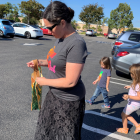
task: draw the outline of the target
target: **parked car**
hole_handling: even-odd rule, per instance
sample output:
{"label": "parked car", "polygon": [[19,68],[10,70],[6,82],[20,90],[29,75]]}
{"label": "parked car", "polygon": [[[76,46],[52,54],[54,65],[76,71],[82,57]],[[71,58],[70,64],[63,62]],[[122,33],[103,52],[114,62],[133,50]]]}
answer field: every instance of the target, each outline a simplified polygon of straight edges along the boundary
{"label": "parked car", "polygon": [[125,31],[121,33],[119,37],[115,40],[116,41],[112,43],[112,49],[111,54],[114,55],[114,53],[116,49],[116,48],[121,47],[131,47],[139,43],[140,43],[140,31],[134,31],[130,30],[132,31]]}
{"label": "parked car", "polygon": [[43,32],[43,34],[50,35],[52,35],[52,32],[51,31],[46,28],[48,27],[42,27],[44,28],[40,28]]}
{"label": "parked car", "polygon": [[108,39],[111,39],[109,38],[113,39],[117,38],[117,34],[113,33],[109,33],[108,35]]}
{"label": "parked car", "polygon": [[114,68],[114,69],[122,72],[126,74],[129,74],[129,69],[132,64],[135,64],[140,63],[140,42],[139,44],[129,47],[119,47],[116,49],[112,59],[112,65]]}
{"label": "parked car", "polygon": [[0,19],[0,36],[2,37],[6,36],[10,36],[12,39],[14,36],[15,32],[9,21],[4,19]]}
{"label": "parked car", "polygon": [[86,34],[84,35],[88,36],[86,35],[90,36],[94,36],[96,32],[94,30],[90,29],[88,29],[87,31],[86,29]]}
{"label": "parked car", "polygon": [[38,38],[43,37],[43,33],[41,29],[34,25],[30,25],[23,23],[15,22],[17,23],[12,24],[13,27],[15,31],[15,35],[22,36],[24,36],[29,39],[30,38]]}

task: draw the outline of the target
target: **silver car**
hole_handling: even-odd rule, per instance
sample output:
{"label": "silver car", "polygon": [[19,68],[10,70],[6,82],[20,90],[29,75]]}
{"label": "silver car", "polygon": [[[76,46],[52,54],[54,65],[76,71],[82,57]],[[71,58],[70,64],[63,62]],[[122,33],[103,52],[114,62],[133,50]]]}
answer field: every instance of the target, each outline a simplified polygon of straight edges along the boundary
{"label": "silver car", "polygon": [[117,47],[112,58],[112,65],[114,68],[114,69],[122,72],[126,74],[129,74],[129,67],[133,64],[135,64],[140,63],[140,43],[131,47]]}
{"label": "silver car", "polygon": [[90,36],[94,36],[96,32],[94,30],[90,29],[88,29],[87,31],[86,29],[86,34],[84,35],[88,36],[86,35]]}
{"label": "silver car", "polygon": [[116,39],[117,38],[117,34],[113,33],[109,33],[111,34],[108,34],[108,39],[112,38],[110,39]]}

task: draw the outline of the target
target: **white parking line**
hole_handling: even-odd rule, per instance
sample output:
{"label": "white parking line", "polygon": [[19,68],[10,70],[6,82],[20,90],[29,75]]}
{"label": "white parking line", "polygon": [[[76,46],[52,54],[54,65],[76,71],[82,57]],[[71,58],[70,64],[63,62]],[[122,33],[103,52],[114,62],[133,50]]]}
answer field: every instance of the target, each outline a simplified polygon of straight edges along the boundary
{"label": "white parking line", "polygon": [[96,128],[89,126],[83,123],[82,128],[83,128],[90,131],[101,134],[107,136],[120,140],[134,140],[120,135],[116,134],[106,131]]}
{"label": "white parking line", "polygon": [[111,77],[109,78],[122,81],[129,82],[133,82],[129,80],[128,81],[121,79]]}
{"label": "white parking line", "polygon": [[[100,113],[93,111],[86,110],[85,113],[86,115],[87,113],[96,115],[104,117],[110,119],[115,120],[121,122],[122,122],[122,119],[115,117],[105,114]],[[128,123],[128,124],[133,125],[129,120]]]}
{"label": "white parking line", "polygon": [[112,83],[125,86],[128,84],[123,84],[115,82],[110,81],[110,83]]}

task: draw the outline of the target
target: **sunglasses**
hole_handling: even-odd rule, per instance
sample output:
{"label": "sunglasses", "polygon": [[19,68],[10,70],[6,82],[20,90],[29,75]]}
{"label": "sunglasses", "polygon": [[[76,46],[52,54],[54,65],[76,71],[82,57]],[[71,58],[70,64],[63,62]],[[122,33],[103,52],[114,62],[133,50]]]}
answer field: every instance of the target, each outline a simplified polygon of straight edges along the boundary
{"label": "sunglasses", "polygon": [[46,28],[49,29],[51,32],[55,26],[60,25],[58,24],[54,24],[53,26],[49,27]]}

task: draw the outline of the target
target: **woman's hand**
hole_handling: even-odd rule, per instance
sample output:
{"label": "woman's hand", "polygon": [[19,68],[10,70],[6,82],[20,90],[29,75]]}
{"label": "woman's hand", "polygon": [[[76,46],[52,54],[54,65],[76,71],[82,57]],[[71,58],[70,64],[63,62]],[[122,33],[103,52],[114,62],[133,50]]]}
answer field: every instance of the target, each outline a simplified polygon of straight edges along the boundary
{"label": "woman's hand", "polygon": [[45,82],[46,78],[44,77],[38,77],[37,76],[36,81],[40,86],[45,86],[46,85]]}
{"label": "woman's hand", "polygon": [[122,98],[125,100],[128,100],[129,99],[129,95],[125,94],[124,94]]}
{"label": "woman's hand", "polygon": [[128,89],[131,87],[131,86],[128,85],[123,88]]}
{"label": "woman's hand", "polygon": [[34,65],[33,60],[31,61],[25,64],[27,64],[27,67],[34,68]]}

